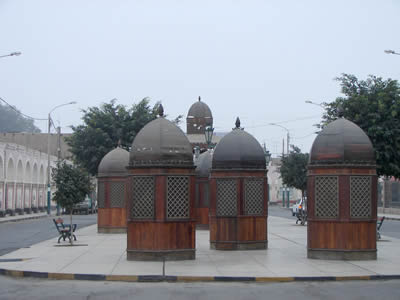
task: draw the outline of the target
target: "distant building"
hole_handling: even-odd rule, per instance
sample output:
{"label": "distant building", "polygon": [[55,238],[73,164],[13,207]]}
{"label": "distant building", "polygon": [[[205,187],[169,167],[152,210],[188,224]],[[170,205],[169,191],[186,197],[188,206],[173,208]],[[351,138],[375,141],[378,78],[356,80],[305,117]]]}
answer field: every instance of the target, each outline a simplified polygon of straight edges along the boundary
{"label": "distant building", "polygon": [[[42,211],[47,207],[47,171],[48,157],[47,153],[35,150],[31,148],[13,143],[8,143],[0,142],[0,216],[7,214],[13,215],[17,213],[21,214]],[[51,154],[50,159],[50,168],[56,167],[57,157]],[[56,204],[52,203],[53,207]]]}
{"label": "distant building", "polygon": [[[280,172],[279,170],[281,163],[281,158],[271,158],[268,167],[268,171],[267,175],[268,177],[270,204],[282,204],[283,196],[283,187],[282,180],[280,176]],[[295,202],[296,200],[301,198],[301,191],[293,188],[289,188],[289,199],[291,203]],[[285,194],[285,203],[287,198],[287,191]]]}

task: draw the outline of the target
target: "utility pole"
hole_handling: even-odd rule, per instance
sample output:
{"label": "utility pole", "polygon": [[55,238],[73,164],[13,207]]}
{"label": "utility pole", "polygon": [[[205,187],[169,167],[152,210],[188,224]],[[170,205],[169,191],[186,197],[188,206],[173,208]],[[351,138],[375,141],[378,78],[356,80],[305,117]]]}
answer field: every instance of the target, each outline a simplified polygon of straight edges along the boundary
{"label": "utility pole", "polygon": [[[57,154],[57,165],[59,165],[61,156],[61,128],[59,125],[57,128],[58,141]],[[57,202],[57,216],[60,216],[60,206]]]}

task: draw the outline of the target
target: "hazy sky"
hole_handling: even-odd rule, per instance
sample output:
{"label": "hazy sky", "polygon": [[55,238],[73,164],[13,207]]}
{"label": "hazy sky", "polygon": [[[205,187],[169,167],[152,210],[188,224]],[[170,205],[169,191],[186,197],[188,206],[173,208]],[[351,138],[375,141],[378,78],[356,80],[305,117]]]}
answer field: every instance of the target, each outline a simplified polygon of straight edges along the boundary
{"label": "hazy sky", "polygon": [[[172,117],[182,114],[186,117],[187,111],[199,95],[212,109],[216,131],[230,131],[238,115],[241,119],[242,126],[275,153],[281,151],[282,139],[286,134],[285,130],[275,126],[263,126],[268,123],[290,121],[281,124],[289,129],[293,144],[300,146],[307,153],[315,137],[313,124],[320,122],[322,108],[305,103],[305,99],[317,102],[334,100],[340,93],[340,87],[334,79],[342,73],[350,73],[364,79],[369,74],[400,80],[400,56],[384,54],[383,49],[400,50],[400,1],[393,0],[369,1],[307,1],[229,0],[207,1],[138,0],[124,1],[77,0],[61,1],[48,0],[38,1],[0,0],[0,55],[21,50],[22,56],[0,58],[0,96],[31,116],[44,118],[55,105],[77,100],[78,104],[56,109],[52,115],[66,133],[71,130],[67,126],[80,124],[81,110],[117,98],[119,103],[129,105],[148,96],[153,102],[161,100],[168,115]],[[35,124],[46,132],[46,122],[40,121]],[[180,126],[186,131],[185,122]]]}

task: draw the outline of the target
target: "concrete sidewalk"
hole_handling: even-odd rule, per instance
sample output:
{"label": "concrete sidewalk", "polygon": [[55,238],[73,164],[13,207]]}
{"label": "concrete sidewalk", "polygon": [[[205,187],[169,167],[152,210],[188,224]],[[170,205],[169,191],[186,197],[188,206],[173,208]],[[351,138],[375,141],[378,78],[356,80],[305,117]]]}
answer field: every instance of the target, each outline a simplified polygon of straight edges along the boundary
{"label": "concrete sidewalk", "polygon": [[314,260],[306,258],[306,226],[296,225],[290,219],[275,217],[269,217],[269,246],[267,250],[240,251],[218,251],[209,249],[209,230],[198,230],[196,234],[196,260],[191,261],[165,262],[138,262],[126,260],[126,234],[97,234],[97,225],[90,226],[77,231],[78,240],[75,247],[59,246],[56,238],[42,242],[26,249],[20,249],[0,257],[0,274],[5,274],[17,276],[31,276],[48,278],[69,279],[116,280],[137,281],[139,277],[152,278],[164,276],[184,281],[209,281],[218,278],[245,280],[252,277],[256,281],[288,281],[301,279],[306,280],[335,280],[354,279],[395,278],[400,278],[400,257],[397,252],[400,248],[400,239],[383,237],[378,243],[378,261],[340,261]]}

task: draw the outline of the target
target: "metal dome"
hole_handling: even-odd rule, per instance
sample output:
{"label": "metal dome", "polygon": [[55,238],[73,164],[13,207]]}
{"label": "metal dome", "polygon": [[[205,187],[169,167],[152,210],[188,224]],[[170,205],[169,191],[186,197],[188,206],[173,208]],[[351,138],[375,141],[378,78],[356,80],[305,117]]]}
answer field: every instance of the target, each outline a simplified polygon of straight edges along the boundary
{"label": "metal dome", "polygon": [[240,120],[237,119],[235,128],[228,134],[222,138],[215,148],[212,161],[212,169],[266,169],[266,161],[263,149],[257,140],[251,135],[242,129],[240,127]]}
{"label": "metal dome", "polygon": [[193,167],[193,158],[191,145],[182,130],[170,121],[163,118],[161,113],[161,116],[155,120],[152,121],[143,127],[136,136],[132,144],[129,161],[129,166],[134,167],[154,167],[177,166]]}
{"label": "metal dome", "polygon": [[188,112],[188,118],[192,117],[195,118],[207,118],[212,119],[212,114],[210,109],[206,103],[202,102],[200,97],[199,96],[199,100],[193,104],[190,108]]}
{"label": "metal dome", "polygon": [[212,161],[213,153],[209,150],[208,150],[199,155],[199,156],[196,162],[195,161],[196,168],[195,170],[196,176],[201,177],[208,177],[210,173],[212,165]]}
{"label": "metal dome", "polygon": [[344,118],[340,118],[328,124],[318,135],[314,141],[311,150],[309,163],[312,165],[323,164],[361,164],[374,165],[376,164],[374,148],[369,138],[361,128],[352,122]]}
{"label": "metal dome", "polygon": [[123,176],[127,174],[127,168],[129,161],[129,152],[119,147],[117,147],[106,154],[102,159],[99,165],[98,170],[98,176]]}

